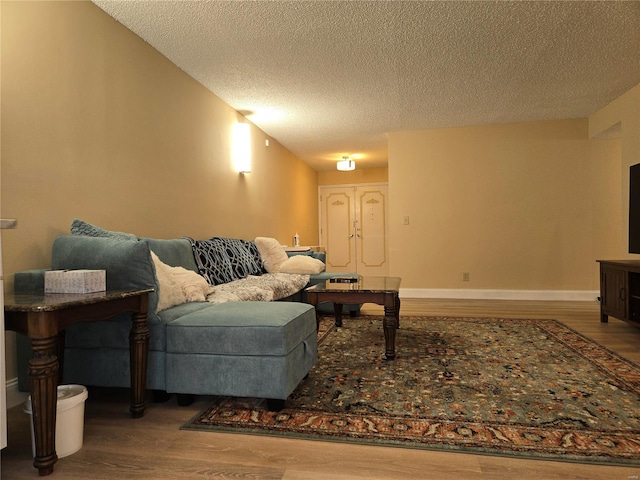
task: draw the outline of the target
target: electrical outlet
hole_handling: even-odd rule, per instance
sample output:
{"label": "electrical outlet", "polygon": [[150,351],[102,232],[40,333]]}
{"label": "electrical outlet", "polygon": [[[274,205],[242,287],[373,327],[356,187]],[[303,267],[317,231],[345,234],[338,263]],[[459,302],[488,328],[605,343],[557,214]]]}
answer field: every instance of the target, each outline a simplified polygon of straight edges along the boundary
{"label": "electrical outlet", "polygon": [[469,276],[469,272],[463,272],[462,276],[462,280],[465,282],[466,282],[470,281]]}

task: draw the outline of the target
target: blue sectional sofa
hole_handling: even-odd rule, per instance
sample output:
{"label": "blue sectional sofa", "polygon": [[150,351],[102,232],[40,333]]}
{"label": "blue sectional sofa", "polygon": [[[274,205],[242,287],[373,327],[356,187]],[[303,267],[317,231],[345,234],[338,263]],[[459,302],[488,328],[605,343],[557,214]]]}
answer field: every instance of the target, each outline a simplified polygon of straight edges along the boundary
{"label": "blue sectional sofa", "polygon": [[[155,288],[150,297],[148,320],[150,335],[147,388],[155,391],[193,396],[195,394],[266,398],[279,408],[313,366],[317,358],[317,341],[315,309],[305,302],[304,287],[328,279],[332,274],[325,272],[309,276],[308,283],[283,301],[233,301],[222,303],[199,301],[183,303],[158,311],[158,293],[161,289],[152,258],[151,251],[166,265],[200,273],[190,240],[184,238],[168,240],[142,238],[95,237],[82,235],[69,235],[56,238],[52,251],[52,269],[105,269],[107,276],[107,289]],[[127,313],[107,321],[75,324],[66,331],[63,382],[104,387],[130,387],[128,337],[132,318]],[[19,272],[15,276],[16,293],[42,289],[44,271]],[[21,390],[28,390],[26,375],[28,360],[30,356],[28,340],[23,337],[19,342],[19,385]],[[345,306],[356,313],[360,306]],[[321,259],[324,254],[313,254]]]}

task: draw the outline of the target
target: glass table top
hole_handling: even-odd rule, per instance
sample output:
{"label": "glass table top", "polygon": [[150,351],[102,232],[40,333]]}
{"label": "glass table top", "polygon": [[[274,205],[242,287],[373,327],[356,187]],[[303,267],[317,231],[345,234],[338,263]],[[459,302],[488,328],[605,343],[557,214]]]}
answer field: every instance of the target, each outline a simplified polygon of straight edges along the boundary
{"label": "glass table top", "polygon": [[[398,291],[401,283],[401,278],[397,277],[377,276],[369,276],[355,275],[352,277],[340,276],[315,285],[306,289],[306,291],[316,292],[331,291],[375,292],[381,292]],[[355,281],[348,282],[348,278]]]}
{"label": "glass table top", "polygon": [[63,309],[74,306],[94,304],[106,301],[136,296],[153,292],[153,289],[139,289],[137,290],[110,290],[98,292],[82,294],[49,293],[45,294],[42,292],[30,294],[17,294],[9,293],[5,295],[5,299],[4,309],[8,312],[25,312],[54,311]]}

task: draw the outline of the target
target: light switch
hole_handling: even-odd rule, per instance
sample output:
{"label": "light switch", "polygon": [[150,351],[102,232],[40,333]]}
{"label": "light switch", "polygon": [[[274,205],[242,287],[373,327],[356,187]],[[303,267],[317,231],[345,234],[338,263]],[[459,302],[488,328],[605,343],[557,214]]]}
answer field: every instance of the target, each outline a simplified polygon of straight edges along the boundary
{"label": "light switch", "polygon": [[409,217],[408,215],[403,217],[403,225],[409,225],[410,221],[409,223]]}

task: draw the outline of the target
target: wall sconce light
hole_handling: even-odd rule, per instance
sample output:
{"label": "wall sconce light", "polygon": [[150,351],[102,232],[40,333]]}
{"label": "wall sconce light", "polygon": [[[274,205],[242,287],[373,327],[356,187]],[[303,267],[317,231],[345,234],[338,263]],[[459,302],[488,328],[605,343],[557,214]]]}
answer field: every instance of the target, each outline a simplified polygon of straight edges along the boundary
{"label": "wall sconce light", "polygon": [[237,123],[233,125],[232,140],[232,159],[235,170],[242,174],[251,172],[251,149],[250,126],[248,123]]}
{"label": "wall sconce light", "polygon": [[337,170],[342,171],[350,171],[355,170],[355,161],[351,160],[348,156],[344,156],[342,161],[338,161],[337,164]]}

